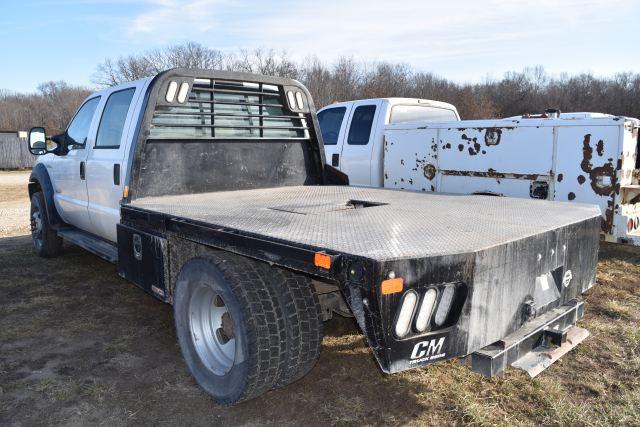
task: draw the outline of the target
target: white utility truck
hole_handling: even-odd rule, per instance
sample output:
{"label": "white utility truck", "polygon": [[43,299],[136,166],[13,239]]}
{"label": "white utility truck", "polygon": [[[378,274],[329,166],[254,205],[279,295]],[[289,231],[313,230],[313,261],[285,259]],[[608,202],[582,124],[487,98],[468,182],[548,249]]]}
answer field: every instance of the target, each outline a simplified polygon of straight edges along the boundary
{"label": "white utility truck", "polygon": [[32,245],[39,256],[59,256],[63,239],[118,265],[118,273],[162,301],[172,304],[178,340],[186,363],[199,385],[219,403],[232,404],[298,380],[311,370],[320,355],[323,322],[334,312],[353,314],[383,372],[393,373],[447,359],[469,357],[473,369],[489,376],[516,365],[535,375],[589,334],[574,324],[583,314],[582,293],[594,285],[600,217],[596,206],[559,204],[510,198],[488,201],[487,197],[417,193],[349,186],[346,176],[325,163],[324,150],[313,102],[306,88],[294,80],[249,74],[175,68],[159,75],[96,92],[86,99],[63,134],[48,138],[43,127],[29,131],[30,151],[39,157],[30,179]]}
{"label": "white utility truck", "polygon": [[491,120],[459,120],[456,110],[452,105],[432,101],[402,98],[388,98],[343,102],[330,105],[317,112],[325,143],[325,152],[332,165],[348,175],[351,185],[381,187],[431,192],[504,196],[598,204],[602,213],[601,237],[607,241],[640,244],[640,159],[638,155],[638,132],[640,120],[597,113],[561,113],[551,110],[539,115],[529,115]]}

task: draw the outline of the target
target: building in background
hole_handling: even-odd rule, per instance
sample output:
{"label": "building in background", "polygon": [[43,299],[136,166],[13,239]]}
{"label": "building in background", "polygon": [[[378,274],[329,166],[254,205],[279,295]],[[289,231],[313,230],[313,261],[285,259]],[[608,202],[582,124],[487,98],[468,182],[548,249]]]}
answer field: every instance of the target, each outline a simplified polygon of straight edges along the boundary
{"label": "building in background", "polygon": [[0,169],[19,169],[30,168],[34,165],[35,157],[29,153],[27,145],[27,131],[18,131],[0,130]]}

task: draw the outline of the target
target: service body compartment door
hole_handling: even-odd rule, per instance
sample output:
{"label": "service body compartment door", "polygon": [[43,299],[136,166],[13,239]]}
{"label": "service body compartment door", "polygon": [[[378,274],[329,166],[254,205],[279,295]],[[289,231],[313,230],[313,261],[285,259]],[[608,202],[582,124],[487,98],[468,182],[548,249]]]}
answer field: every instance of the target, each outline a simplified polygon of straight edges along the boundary
{"label": "service body compartment door", "polygon": [[616,206],[616,191],[619,186],[619,171],[621,167],[621,155],[619,146],[620,126],[564,126],[558,127],[555,200],[562,201],[573,201],[585,203],[597,204],[600,208],[603,216],[602,229],[604,233],[613,233],[614,227],[614,219],[619,212],[619,206]]}
{"label": "service body compartment door", "polygon": [[422,128],[424,129],[390,129],[385,132],[383,152],[384,158],[384,187],[429,192],[438,191],[437,185],[438,149],[437,139],[438,135],[438,129]]}
{"label": "service body compartment door", "polygon": [[[640,244],[640,149],[639,126],[638,122],[629,120],[624,124],[623,139],[623,154],[621,176],[621,185],[619,199],[623,217],[626,221],[626,234],[625,238],[631,238],[635,244]],[[617,230],[619,235],[624,229],[622,228]]]}
{"label": "service body compartment door", "polygon": [[517,127],[502,126],[496,127],[457,128],[441,128],[439,136],[439,172],[441,176],[439,191],[462,194],[492,194],[513,197],[552,199],[552,182],[551,178],[553,166],[554,134],[553,127],[521,126]]}

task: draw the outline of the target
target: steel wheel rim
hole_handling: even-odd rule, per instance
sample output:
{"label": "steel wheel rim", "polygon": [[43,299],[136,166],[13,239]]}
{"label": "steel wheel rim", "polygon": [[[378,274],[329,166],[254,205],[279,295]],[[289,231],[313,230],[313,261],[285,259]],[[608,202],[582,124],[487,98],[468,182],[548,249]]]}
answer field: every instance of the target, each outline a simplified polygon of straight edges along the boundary
{"label": "steel wheel rim", "polygon": [[42,215],[39,209],[36,208],[31,215],[31,230],[33,238],[39,241],[41,237],[42,231]]}
{"label": "steel wheel rim", "polygon": [[192,343],[201,361],[205,367],[217,375],[223,375],[230,371],[234,364],[236,350],[235,346],[234,327],[228,308],[221,295],[209,286],[203,284],[198,287],[192,295],[189,302],[189,318]]}

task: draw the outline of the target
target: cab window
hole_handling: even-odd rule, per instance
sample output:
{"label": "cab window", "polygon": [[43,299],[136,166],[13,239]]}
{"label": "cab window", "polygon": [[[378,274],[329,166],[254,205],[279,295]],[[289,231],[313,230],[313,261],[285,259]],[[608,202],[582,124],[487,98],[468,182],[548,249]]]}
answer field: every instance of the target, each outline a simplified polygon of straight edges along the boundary
{"label": "cab window", "polygon": [[318,114],[318,119],[324,143],[324,145],[337,145],[340,130],[344,116],[346,111],[346,107],[337,107],[324,110]]}
{"label": "cab window", "polygon": [[357,107],[354,112],[349,131],[347,141],[348,145],[367,145],[369,140],[376,109],[376,105],[366,105]]}
{"label": "cab window", "polygon": [[96,148],[119,148],[126,119],[131,101],[135,92],[135,87],[130,89],[122,90],[111,94],[106,102],[99,127],[95,145]]}
{"label": "cab window", "polygon": [[429,121],[433,122],[438,121],[457,121],[458,119],[454,111],[449,109],[428,106],[414,105],[396,105],[392,107],[390,123],[401,123],[412,122]]}
{"label": "cab window", "polygon": [[95,111],[101,97],[95,97],[85,102],[78,111],[67,128],[66,135],[68,139],[68,144],[70,149],[74,149],[83,148],[86,142],[90,127]]}

